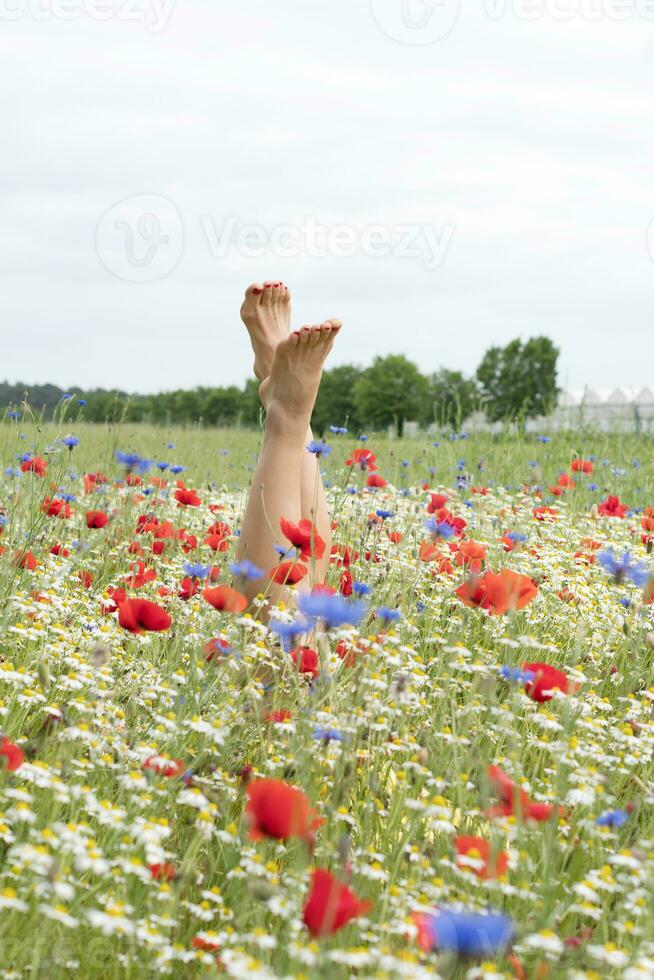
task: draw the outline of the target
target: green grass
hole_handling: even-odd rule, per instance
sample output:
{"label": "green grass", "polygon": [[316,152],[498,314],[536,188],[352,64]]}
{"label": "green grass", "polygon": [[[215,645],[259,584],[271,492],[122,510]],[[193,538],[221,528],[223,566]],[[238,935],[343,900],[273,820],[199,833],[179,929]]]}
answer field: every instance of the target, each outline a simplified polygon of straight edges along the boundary
{"label": "green grass", "polygon": [[[321,655],[321,676],[310,686],[267,629],[250,617],[219,614],[197,596],[186,603],[176,596],[186,560],[219,564],[226,583],[232,551],[213,554],[202,544],[207,527],[219,519],[238,529],[260,437],[249,432],[90,426],[64,419],[57,426],[0,425],[3,467],[17,467],[17,455],[34,449],[50,462],[47,478],[0,476],[0,503],[10,519],[1,538],[0,724],[6,737],[20,746],[27,759],[15,772],[0,772],[0,976],[87,977],[200,976],[365,977],[515,975],[515,962],[489,950],[488,965],[418,948],[410,914],[441,904],[502,910],[513,918],[517,935],[514,953],[531,979],[547,961],[551,977],[617,977],[654,951],[653,655],[654,605],[644,605],[642,587],[612,580],[599,566],[574,559],[589,538],[654,568],[654,560],[641,540],[640,513],[621,519],[597,517],[597,504],[612,492],[636,510],[654,505],[652,438],[594,433],[560,434],[544,445],[535,437],[401,440],[371,436],[368,443],[389,486],[372,496],[344,463],[356,441],[333,436],[325,468],[336,523],[335,540],[360,554],[349,570],[373,590],[369,606],[398,609],[402,619],[389,631],[376,619],[311,638]],[[453,575],[439,574],[418,558],[419,543],[427,537],[424,482],[449,494],[451,511],[467,520],[466,537],[486,544],[488,569],[512,568],[539,583],[538,597],[522,611],[495,618],[463,605],[453,591],[468,577],[453,555]],[[312,854],[301,840],[250,842],[244,817],[245,771],[300,786],[324,819]],[[373,909],[331,937],[313,940],[301,921],[311,868],[319,865],[342,877]],[[138,594],[166,604],[174,623],[167,633],[132,636],[100,608],[107,588],[118,585],[138,557],[156,573]],[[146,500],[137,488],[113,485],[125,472],[113,461],[116,448],[187,467],[180,477],[202,497],[202,507],[180,509],[158,489]],[[561,816],[539,824],[485,814],[496,801],[485,772],[496,762],[535,799],[563,807]],[[499,666],[542,660],[565,671],[578,689],[540,705],[499,677]],[[454,838],[462,833],[483,836],[510,854],[509,869],[501,879],[482,880],[455,865]],[[153,558],[150,538],[134,534],[138,516],[151,511],[198,537],[198,549],[186,554],[179,539]],[[558,498],[547,491],[576,456],[596,458],[595,473]],[[184,760],[191,783],[142,770],[152,753]],[[76,496],[69,521],[45,516],[41,504],[59,488]],[[112,479],[104,495],[84,496],[81,476],[99,470]],[[629,806],[625,826],[608,831],[594,822],[601,813]],[[224,637],[233,654],[207,664],[203,647],[211,637]],[[525,547],[507,555],[499,540],[508,529],[527,535]],[[92,507],[111,514],[104,530],[87,530],[83,513]],[[147,866],[166,862],[176,869],[171,882],[154,881]],[[532,510],[543,503],[558,509],[556,522],[535,521]],[[34,571],[17,568],[14,555],[29,550],[39,562]],[[358,652],[351,667],[334,652],[343,639]],[[217,951],[198,950],[197,937],[216,932]],[[315,740],[315,728],[337,730],[344,741]],[[56,439],[72,430],[81,442],[69,452]],[[378,507],[394,512],[380,527],[368,518]],[[69,548],[68,558],[49,554],[55,541]],[[282,709],[293,717],[282,725],[268,719]],[[333,563],[329,582],[337,587],[343,570]],[[83,588],[78,573],[91,573],[92,587]],[[132,541],[144,547],[141,556],[127,553]]]}

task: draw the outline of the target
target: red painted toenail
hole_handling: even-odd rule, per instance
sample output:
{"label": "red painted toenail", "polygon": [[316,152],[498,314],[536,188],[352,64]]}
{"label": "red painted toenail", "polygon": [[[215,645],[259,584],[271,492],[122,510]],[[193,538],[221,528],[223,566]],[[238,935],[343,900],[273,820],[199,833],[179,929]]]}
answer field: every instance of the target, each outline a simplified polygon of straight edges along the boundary
{"label": "red painted toenail", "polygon": [[257,295],[261,294],[263,291],[263,290],[258,288],[254,288],[253,291],[254,294]]}
{"label": "red painted toenail", "polygon": [[272,284],[270,282],[266,282],[265,284],[264,282],[264,288],[270,288]]}

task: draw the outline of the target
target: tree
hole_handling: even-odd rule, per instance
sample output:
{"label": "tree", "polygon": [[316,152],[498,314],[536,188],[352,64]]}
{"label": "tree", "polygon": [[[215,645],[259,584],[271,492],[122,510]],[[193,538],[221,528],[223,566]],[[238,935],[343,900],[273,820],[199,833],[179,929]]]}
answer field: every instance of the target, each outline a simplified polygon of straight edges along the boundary
{"label": "tree", "polygon": [[554,408],[558,394],[557,379],[557,364],[559,352],[550,339],[541,335],[524,343],[517,338],[503,348],[491,347],[485,355],[477,371],[477,378],[481,391],[482,400],[488,417],[491,421],[546,415]]}
{"label": "tree", "polygon": [[459,428],[464,419],[468,418],[477,407],[479,400],[479,392],[474,379],[466,378],[461,372],[453,371],[443,368],[429,377],[429,394],[427,410],[423,420],[426,424],[434,422],[442,427]]}
{"label": "tree", "polygon": [[312,427],[316,434],[322,434],[330,425],[346,426],[353,432],[359,429],[361,424],[355,400],[355,386],[362,374],[361,368],[351,365],[343,365],[324,371],[312,417]]}
{"label": "tree", "polygon": [[390,355],[385,357],[377,357],[369,368],[363,372],[354,389],[355,404],[359,414],[364,423],[376,427],[395,425],[398,435],[402,436],[405,420],[417,420],[424,416],[426,403],[429,396],[429,382],[420,372],[417,366],[402,355]]}

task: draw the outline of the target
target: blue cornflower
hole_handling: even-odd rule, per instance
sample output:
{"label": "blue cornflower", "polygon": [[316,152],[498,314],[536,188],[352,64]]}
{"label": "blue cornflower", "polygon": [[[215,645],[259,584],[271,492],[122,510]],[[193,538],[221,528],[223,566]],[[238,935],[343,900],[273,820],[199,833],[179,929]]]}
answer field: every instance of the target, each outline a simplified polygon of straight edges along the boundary
{"label": "blue cornflower", "polygon": [[141,457],[135,453],[125,453],[120,450],[115,450],[115,457],[118,462],[130,468],[136,467],[141,462]]}
{"label": "blue cornflower", "polygon": [[4,471],[5,475],[9,477],[20,477],[21,473],[20,470],[10,467],[6,467]]}
{"label": "blue cornflower", "polygon": [[332,451],[332,447],[323,440],[318,441],[312,440],[307,446],[308,451],[318,458],[327,457]]}
{"label": "blue cornflower", "polygon": [[353,486],[348,486],[345,488],[345,492],[351,495],[356,495],[357,493],[357,488]]}
{"label": "blue cornflower", "polygon": [[176,448],[175,444],[170,442],[166,444],[166,448],[168,449],[172,449]]}
{"label": "blue cornflower", "polygon": [[624,597],[620,599],[620,604],[625,608],[630,608],[632,604],[630,600],[628,598]]}
{"label": "blue cornflower", "polygon": [[616,477],[622,477],[626,475],[626,469],[618,467],[614,467],[612,471],[613,475]]}
{"label": "blue cornflower", "polygon": [[187,467],[177,464],[177,465],[170,466],[170,472],[176,475],[180,473],[186,471]]}
{"label": "blue cornflower", "polygon": [[509,531],[506,536],[514,542],[519,543],[524,543],[527,539],[527,535],[514,531]]}
{"label": "blue cornflower", "polygon": [[271,620],[268,628],[279,636],[283,647],[286,652],[290,653],[293,648],[298,637],[310,631],[310,623],[305,620],[298,619],[290,623],[283,622],[278,620]]}
{"label": "blue cornflower", "polygon": [[523,685],[533,682],[536,676],[532,671],[524,671],[519,668],[511,667],[507,665],[503,665],[499,670],[501,677],[508,682],[512,682]]}
{"label": "blue cornflower", "polygon": [[346,427],[330,425],[328,430],[333,433],[339,435],[348,435],[348,430]]}
{"label": "blue cornflower", "polygon": [[650,580],[652,576],[647,566],[643,563],[632,562],[629,552],[625,552],[621,559],[610,550],[601,552],[597,556],[600,566],[619,583],[629,580],[639,587],[644,587]]}
{"label": "blue cornflower", "polygon": [[543,444],[546,444],[551,442],[551,438],[544,435],[540,435],[537,440]]}
{"label": "blue cornflower", "polygon": [[364,442],[368,441],[369,437],[369,436],[363,433],[359,434],[358,439],[363,442]]}
{"label": "blue cornflower", "polygon": [[599,490],[599,486],[594,483],[590,483],[586,486],[588,490],[594,492],[598,490]]}
{"label": "blue cornflower", "polygon": [[161,461],[156,463],[157,468],[162,472],[169,468],[170,464],[169,462],[165,461]]}
{"label": "blue cornflower", "polygon": [[399,621],[402,617],[400,610],[393,610],[384,606],[380,606],[375,611],[377,618],[382,620],[384,623],[388,624]]}
{"label": "blue cornflower", "polygon": [[187,575],[193,578],[204,579],[211,573],[211,566],[209,565],[196,564],[196,563],[187,562],[182,565],[183,569]]}
{"label": "blue cornflower", "polygon": [[58,495],[63,501],[68,503],[72,503],[77,501],[76,495],[69,493],[64,492],[60,492]]}
{"label": "blue cornflower", "polygon": [[418,612],[419,613],[420,613],[424,612],[427,608],[426,602],[420,601],[416,603],[416,608]]}
{"label": "blue cornflower", "polygon": [[359,623],[365,614],[366,608],[365,603],[358,601],[349,601],[340,595],[321,592],[305,593],[300,596],[297,603],[300,610],[303,614],[315,623],[319,620],[323,620],[327,628],[333,628],[348,624],[355,626]]}
{"label": "blue cornflower", "polygon": [[425,526],[428,531],[435,536],[447,539],[454,537],[456,533],[455,529],[449,522],[443,521],[438,521],[434,518],[430,518],[425,521]]}
{"label": "blue cornflower", "polygon": [[72,399],[73,395],[70,393],[65,393],[61,395],[61,400],[64,401]]}
{"label": "blue cornflower", "polygon": [[459,459],[456,465],[456,469],[459,471],[464,471],[466,467],[466,460],[462,458],[460,459]]}
{"label": "blue cornflower", "polygon": [[470,479],[467,475],[462,474],[456,477],[456,481],[457,489],[462,490],[466,489]]}
{"label": "blue cornflower", "polygon": [[440,442],[432,442],[432,446],[436,448],[437,448],[440,446]]}
{"label": "blue cornflower", "polygon": [[233,576],[253,581],[260,579],[265,575],[264,571],[259,568],[247,559],[237,563],[230,564],[230,571]]}
{"label": "blue cornflower", "polygon": [[408,468],[410,465],[410,461],[408,460],[402,460],[400,465],[401,465],[402,468]]}
{"label": "blue cornflower", "polygon": [[371,594],[372,588],[368,585],[364,583],[360,582],[354,582],[352,586],[353,592],[358,595],[366,596]]}
{"label": "blue cornflower", "polygon": [[8,412],[8,418],[15,420],[19,420],[21,416],[20,412],[15,410],[11,410],[13,411]]}
{"label": "blue cornflower", "polygon": [[66,435],[62,440],[63,444],[71,450],[79,444],[79,438],[73,435]]}
{"label": "blue cornflower", "polygon": [[5,527],[7,526],[9,522],[9,518],[4,514],[0,514],[0,527]]}
{"label": "blue cornflower", "polygon": [[86,399],[80,398],[81,399],[77,399],[77,405],[81,407],[85,407],[88,403]]}
{"label": "blue cornflower", "polygon": [[598,826],[619,827],[623,826],[627,821],[629,817],[628,812],[621,809],[611,811],[606,811],[597,818],[596,823]]}
{"label": "blue cornflower", "polygon": [[421,944],[425,948],[431,950],[435,949],[452,952],[462,956],[477,957],[483,956],[487,959],[508,946],[515,934],[513,923],[508,916],[497,913],[479,913],[459,912],[445,908],[441,908],[430,914],[416,913],[415,918],[421,934]]}
{"label": "blue cornflower", "polygon": [[392,518],[394,516],[394,512],[382,509],[376,509],[376,516],[382,519]]}
{"label": "blue cornflower", "polygon": [[346,736],[342,733],[335,729],[326,729],[317,726],[312,735],[313,740],[330,741],[337,741],[342,742],[346,740]]}

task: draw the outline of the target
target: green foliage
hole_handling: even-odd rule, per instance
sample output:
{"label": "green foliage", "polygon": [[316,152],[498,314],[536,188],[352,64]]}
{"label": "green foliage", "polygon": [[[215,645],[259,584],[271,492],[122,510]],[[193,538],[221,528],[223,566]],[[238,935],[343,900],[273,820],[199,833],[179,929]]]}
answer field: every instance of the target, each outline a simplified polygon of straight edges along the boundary
{"label": "green foliage", "polygon": [[366,420],[367,424],[379,428],[395,425],[398,435],[402,435],[405,421],[418,419],[424,412],[429,386],[428,380],[421,374],[417,366],[402,355],[390,355],[385,357],[377,357],[369,368],[363,372],[354,389],[355,403],[361,418]]}
{"label": "green foliage", "polygon": [[467,378],[460,372],[442,369],[429,377],[429,390],[425,416],[419,420],[426,424],[434,423],[443,427],[458,429],[463,421],[475,411],[479,402],[479,393],[475,380]]}
{"label": "green foliage", "polygon": [[503,348],[493,347],[487,351],[477,371],[477,378],[481,391],[483,406],[489,419],[493,421],[546,415],[553,409],[558,392],[557,383],[557,363],[559,352],[550,339],[541,335],[524,342],[516,339]]}
{"label": "green foliage", "polygon": [[321,434],[331,425],[346,426],[353,432],[361,428],[364,423],[358,412],[355,396],[355,387],[362,374],[361,368],[351,365],[342,365],[326,371],[323,376],[312,418],[312,426],[316,434]]}
{"label": "green foliage", "polygon": [[[524,343],[517,339],[504,348],[492,347],[485,355],[474,379],[444,368],[427,377],[403,355],[378,356],[367,370],[353,365],[342,365],[325,371],[312,418],[315,433],[322,434],[330,425],[347,426],[352,433],[367,427],[381,429],[393,424],[401,436],[406,420],[456,429],[477,407],[483,407],[491,421],[529,417],[548,413],[554,406],[558,390],[556,383],[557,350],[548,338],[538,336]],[[66,403],[66,418],[97,423],[133,422],[166,425],[257,428],[260,421],[258,382],[249,379],[242,388],[234,386],[171,391],[148,395],[128,394],[124,391],[97,389],[88,392],[74,386],[66,391],[53,385],[31,385],[0,383],[0,410],[18,408],[27,399],[32,413],[50,421],[61,411],[64,393],[74,396]]]}

